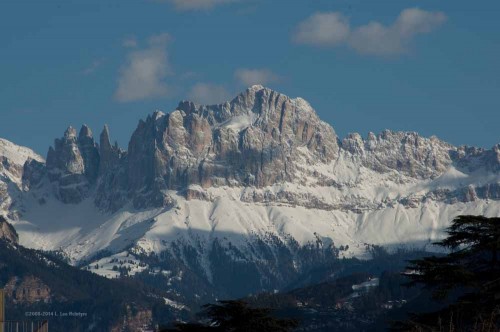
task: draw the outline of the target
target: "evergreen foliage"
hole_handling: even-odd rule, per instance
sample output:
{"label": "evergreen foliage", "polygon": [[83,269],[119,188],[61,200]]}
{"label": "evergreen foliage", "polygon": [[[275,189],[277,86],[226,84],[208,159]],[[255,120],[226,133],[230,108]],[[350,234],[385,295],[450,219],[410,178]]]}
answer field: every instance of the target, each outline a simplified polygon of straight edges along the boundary
{"label": "evergreen foliage", "polygon": [[434,256],[412,261],[405,274],[412,279],[411,285],[422,284],[433,291],[433,299],[443,301],[447,300],[452,302],[439,311],[411,316],[408,321],[397,323],[394,329],[408,331],[440,331],[444,329],[452,331],[498,331],[500,327],[500,266],[498,257],[500,248],[500,218],[488,218],[480,216],[460,216],[453,220],[452,225],[447,229],[448,237],[436,244],[451,251],[448,255],[441,257]]}
{"label": "evergreen foliage", "polygon": [[177,323],[175,327],[171,329],[163,329],[162,332],[170,332],[181,331],[188,332],[193,331],[201,332],[205,331],[216,332],[253,332],[257,331],[262,332],[286,332],[290,331],[298,326],[298,322],[291,319],[285,319],[273,317],[271,309],[250,307],[245,301],[238,300],[232,301],[219,301],[218,303],[205,305],[200,315],[204,320],[204,322],[192,323]]}

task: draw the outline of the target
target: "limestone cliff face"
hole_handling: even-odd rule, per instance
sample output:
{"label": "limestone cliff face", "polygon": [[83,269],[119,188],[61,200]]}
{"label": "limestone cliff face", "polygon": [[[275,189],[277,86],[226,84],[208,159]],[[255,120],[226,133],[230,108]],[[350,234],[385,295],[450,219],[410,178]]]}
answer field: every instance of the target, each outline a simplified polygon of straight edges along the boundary
{"label": "limestone cliff face", "polygon": [[124,152],[120,150],[117,144],[111,145],[110,135],[108,126],[106,124],[103,130],[100,135],[100,139],[98,152],[99,158],[99,163],[94,164],[98,169],[98,174],[102,175],[114,170],[120,165],[120,160]]}
{"label": "limestone cliff face", "polygon": [[4,217],[0,215],[0,239],[3,240],[7,241],[11,243],[18,243],[19,238],[17,233],[12,225],[9,223],[7,221]]}
{"label": "limestone cliff face", "polygon": [[97,178],[100,161],[100,157],[99,150],[94,140],[92,132],[88,126],[84,125],[81,129],[79,134],[77,143],[83,162],[84,174],[87,179],[91,184],[95,182]]}
{"label": "limestone cliff face", "polygon": [[117,144],[111,145],[110,135],[108,126],[106,125],[100,135],[98,174],[97,188],[94,200],[96,206],[105,211],[116,211],[126,204],[128,200],[128,185],[126,167],[127,158],[126,157],[126,152],[120,149]]}
{"label": "limestone cliff face", "polygon": [[77,138],[76,129],[69,127],[62,138],[55,140],[54,147],[50,147],[47,156],[47,160],[46,164],[48,177],[50,181],[53,185],[56,196],[64,203],[79,203],[86,197],[90,186],[97,180],[99,161],[99,153],[91,131],[88,127],[84,125],[81,130]]}
{"label": "limestone cliff face", "polygon": [[465,146],[457,148],[452,154],[452,158],[456,161],[459,166],[471,172],[475,171],[479,169],[484,168],[488,171],[493,172],[500,172],[500,144],[496,144],[492,149],[487,150],[482,148],[472,147]]}
{"label": "limestone cliff face", "polygon": [[[130,203],[134,208],[167,207],[175,203],[167,191],[172,190],[185,193],[188,198],[210,199],[203,190],[191,189],[192,184],[203,189],[224,186],[253,188],[241,197],[246,201],[263,202],[274,201],[327,209],[350,209],[353,198],[348,195],[334,204],[325,204],[321,198],[291,191],[275,194],[265,188],[278,184],[289,183],[327,187],[339,189],[362,185],[363,179],[351,177],[362,168],[386,175],[389,181],[397,183],[434,180],[452,168],[468,174],[481,171],[497,174],[500,170],[500,144],[488,150],[469,147],[455,147],[434,137],[426,138],[412,132],[395,132],[386,130],[377,135],[370,133],[363,139],[357,132],[339,140],[332,127],[320,120],[316,113],[306,101],[300,98],[291,98],[270,89],[257,85],[249,88],[230,101],[217,105],[197,105],[188,101],[181,102],[173,112],[167,114],[157,111],[140,121],[129,142],[127,152],[111,144],[108,126],[100,133],[99,145],[95,142],[89,127],[83,126],[79,134],[71,126],[49,150],[46,165],[38,160],[31,160],[22,167],[3,162],[14,173],[22,174],[22,184],[25,191],[40,187],[46,177],[56,197],[64,203],[78,203],[91,195],[98,208],[107,211],[115,211]],[[412,207],[417,200],[431,199],[453,203],[482,199],[497,199],[499,183],[482,182],[478,184],[438,188],[418,197],[403,197],[398,201]],[[381,202],[367,202],[358,203],[370,209]],[[5,183],[0,183],[0,193],[9,191]],[[307,165],[317,165],[314,171]],[[348,168],[352,175],[344,176]]]}
{"label": "limestone cliff face", "polygon": [[153,202],[162,204],[161,192],[166,189],[182,189],[191,184],[198,184],[204,187],[228,185],[251,186],[262,187],[285,181],[294,181],[299,175],[294,163],[297,158],[297,149],[302,147],[308,149],[316,161],[328,162],[336,158],[338,154],[337,136],[331,127],[321,121],[308,103],[301,99],[292,99],[259,85],[248,89],[230,102],[212,106],[201,106],[188,102],[181,102],[175,111],[167,115],[160,112],[155,113],[139,124],[130,141],[128,152],[128,179],[131,191],[141,194],[155,192]]}
{"label": "limestone cliff face", "polygon": [[[335,159],[339,152],[338,139],[332,127],[321,121],[310,105],[301,98],[292,99],[284,95],[261,86],[253,86],[231,101],[220,105],[204,106],[182,101],[176,110],[168,114],[157,112],[140,121],[130,140],[127,153],[110,144],[109,130],[106,126],[100,136],[99,145],[94,142],[90,128],[83,126],[78,136],[72,127],[68,128],[62,138],[56,139],[47,156],[47,174],[57,197],[65,203],[79,203],[88,196],[88,191],[96,185],[95,203],[103,209],[115,211],[130,201],[137,208],[156,206],[168,206],[173,200],[166,194],[167,190],[184,190],[191,184],[198,184],[203,187],[224,186],[250,186],[263,187],[286,181],[294,181],[302,176],[295,167],[299,149],[304,148],[311,152],[311,162],[329,162]],[[29,174],[35,173],[36,165],[31,165]],[[26,183],[39,181],[27,176]]]}
{"label": "limestone cliff face", "polygon": [[444,142],[435,137],[425,138],[413,132],[395,132],[386,130],[378,135],[369,132],[367,139],[362,139],[360,135],[356,133],[348,135],[342,142],[342,148],[359,158],[360,163],[366,167],[380,172],[397,171],[409,176],[421,179],[436,177],[445,171],[452,163],[452,152],[457,149],[453,146]]}

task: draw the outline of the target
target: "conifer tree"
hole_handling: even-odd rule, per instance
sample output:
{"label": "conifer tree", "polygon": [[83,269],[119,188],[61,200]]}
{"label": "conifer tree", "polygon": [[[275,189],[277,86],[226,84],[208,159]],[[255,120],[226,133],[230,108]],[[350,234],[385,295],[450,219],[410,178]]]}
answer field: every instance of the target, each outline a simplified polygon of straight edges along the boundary
{"label": "conifer tree", "polygon": [[422,284],[433,292],[433,299],[438,300],[446,300],[451,293],[457,299],[439,311],[425,314],[413,315],[409,321],[397,324],[396,329],[408,331],[439,331],[445,329],[457,331],[498,331],[500,327],[500,266],[499,262],[500,240],[500,218],[490,218],[470,215],[456,217],[447,231],[448,236],[436,244],[449,250],[449,254],[441,257],[434,256],[412,261],[405,274],[411,279],[410,285]]}
{"label": "conifer tree", "polygon": [[210,332],[220,331],[229,332],[288,332],[298,326],[297,321],[290,319],[282,319],[273,317],[271,309],[250,307],[245,301],[238,300],[232,301],[219,301],[218,303],[205,305],[201,313],[203,323],[184,323],[176,324],[175,328],[162,330],[162,332],[167,332],[182,331],[186,332],[197,331],[201,332],[205,331]]}

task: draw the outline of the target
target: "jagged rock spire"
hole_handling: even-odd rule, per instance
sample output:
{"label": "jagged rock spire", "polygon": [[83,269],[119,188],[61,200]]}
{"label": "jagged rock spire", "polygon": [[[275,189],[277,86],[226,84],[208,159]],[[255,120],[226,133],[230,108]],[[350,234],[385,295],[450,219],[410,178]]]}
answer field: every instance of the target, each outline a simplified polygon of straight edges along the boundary
{"label": "jagged rock spire", "polygon": [[91,184],[97,180],[98,173],[99,163],[99,152],[96,144],[93,138],[91,129],[86,125],[84,124],[81,129],[79,135],[78,142],[78,146],[82,155],[84,163],[84,173]]}
{"label": "jagged rock spire", "polygon": [[69,203],[78,203],[85,197],[90,185],[96,181],[98,172],[99,160],[99,154],[96,145],[92,136],[92,132],[88,126],[84,125],[81,129],[77,140],[77,134],[76,129],[71,126],[67,128],[62,138],[55,140],[54,147],[50,147],[47,156],[47,168],[49,180],[55,184],[56,196],[64,202]]}
{"label": "jagged rock spire", "polygon": [[100,135],[100,141],[102,145],[103,141],[107,141],[109,144],[110,140],[109,127],[107,124],[105,124],[102,131]]}
{"label": "jagged rock spire", "polygon": [[103,174],[110,170],[118,165],[120,156],[120,149],[116,146],[112,146],[111,143],[109,129],[108,125],[106,124],[103,129],[100,135],[99,151],[100,157],[99,174]]}
{"label": "jagged rock spire", "polygon": [[93,134],[91,129],[85,124],[84,125],[83,124],[79,133],[79,139],[82,139],[86,137],[91,138],[93,137]]}
{"label": "jagged rock spire", "polygon": [[69,126],[64,133],[64,138],[67,139],[71,139],[76,138],[76,129],[71,126]]}

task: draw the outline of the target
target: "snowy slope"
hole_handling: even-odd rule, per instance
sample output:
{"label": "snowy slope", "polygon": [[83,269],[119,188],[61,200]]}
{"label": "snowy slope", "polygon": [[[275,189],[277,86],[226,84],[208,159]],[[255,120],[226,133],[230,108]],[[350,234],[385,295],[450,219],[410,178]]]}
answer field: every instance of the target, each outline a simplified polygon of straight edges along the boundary
{"label": "snowy slope", "polygon": [[[480,200],[472,202],[451,204],[429,201],[412,208],[396,202],[394,199],[412,192],[417,193],[423,190],[423,184],[408,184],[406,188],[388,187],[354,188],[346,195],[355,204],[356,200],[365,211],[359,213],[341,209],[314,209],[282,202],[249,203],[241,200],[249,188],[217,188],[205,190],[210,200],[188,200],[175,192],[169,192],[176,200],[175,208],[167,209],[152,209],[136,211],[129,207],[112,214],[102,213],[88,200],[76,206],[68,206],[53,199],[41,206],[32,201],[32,205],[19,221],[13,223],[20,236],[20,243],[26,246],[48,250],[63,249],[74,262],[85,259],[102,250],[118,253],[132,246],[145,253],[158,252],[168,249],[169,244],[181,239],[195,246],[202,245],[207,249],[214,237],[224,238],[228,242],[244,247],[249,239],[256,237],[264,238],[268,233],[285,240],[289,235],[302,244],[315,242],[318,236],[322,239],[332,241],[336,246],[349,245],[350,250],[344,255],[364,255],[365,244],[373,244],[422,247],[442,237],[442,228],[447,226],[452,218],[461,214],[481,214],[491,216],[500,216],[500,202]],[[278,192],[283,190],[300,195],[309,194],[322,199],[333,206],[339,203],[339,193],[336,189],[303,187],[292,184],[261,189],[265,191]],[[370,204],[376,208],[366,208],[367,195],[374,195]],[[443,179],[439,178],[426,185],[431,188]],[[387,198],[393,198],[389,204]]]}
{"label": "snowy slope", "polygon": [[29,158],[42,162],[44,161],[44,158],[39,155],[29,148],[17,145],[5,139],[0,138],[0,156],[7,158],[9,160],[15,164],[20,165],[24,165],[25,161]]}
{"label": "snowy slope", "polygon": [[0,177],[3,177],[19,185],[21,184],[22,173],[22,169],[25,163],[28,159],[32,159],[40,162],[44,162],[44,158],[39,155],[29,148],[17,145],[5,139],[0,138]]}
{"label": "snowy slope", "polygon": [[21,206],[23,198],[22,197],[22,179],[24,171],[24,165],[26,161],[33,160],[41,163],[45,160],[29,148],[19,146],[7,140],[0,138],[0,214],[4,214],[10,219],[17,219],[18,213],[16,210]]}

